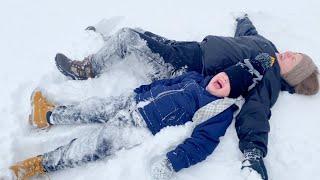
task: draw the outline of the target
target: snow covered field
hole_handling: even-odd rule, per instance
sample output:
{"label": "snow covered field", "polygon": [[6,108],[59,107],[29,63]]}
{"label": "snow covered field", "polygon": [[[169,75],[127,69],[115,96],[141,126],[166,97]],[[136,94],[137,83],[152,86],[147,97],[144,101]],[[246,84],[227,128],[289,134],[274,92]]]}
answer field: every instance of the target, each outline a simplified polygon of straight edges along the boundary
{"label": "snow covered field", "polygon": [[[123,20],[112,32],[122,27],[139,27],[172,39],[201,41],[206,34],[233,36],[235,25],[234,16],[241,11],[246,11],[260,33],[274,42],[280,51],[289,50],[305,52],[313,58],[320,67],[320,22],[319,0],[291,0],[282,1],[274,0],[262,1],[248,0],[238,1],[226,0],[222,1],[212,0],[201,1],[181,0],[161,0],[156,1],[146,0],[125,1],[105,0],[93,0],[89,1],[73,0],[66,1],[60,0],[51,1],[31,0],[0,0],[0,42],[1,56],[0,85],[0,169],[4,170],[14,162],[51,150],[100,126],[92,125],[54,127],[47,131],[39,131],[31,128],[27,123],[30,104],[29,98],[33,89],[38,87],[44,90],[51,99],[58,103],[74,103],[93,96],[106,97],[119,94],[149,81],[145,75],[151,69],[145,68],[133,57],[129,57],[126,62],[119,64],[99,78],[86,81],[71,81],[59,73],[54,64],[54,57],[57,52],[65,53],[71,57],[80,59],[96,51],[102,46],[103,42],[98,35],[84,31],[85,26],[94,24],[103,18],[110,18],[121,15]],[[319,115],[320,95],[309,97],[293,95],[283,92],[272,110],[271,129],[269,140],[269,152],[265,160],[270,179],[280,180],[320,179],[319,163],[320,159],[320,120]],[[190,132],[187,126],[166,128],[154,137],[146,139],[143,145],[128,151],[124,149],[109,159],[89,164],[85,166],[58,172],[49,175],[51,179],[110,179],[114,180],[139,179],[145,180],[150,179],[148,172],[148,164],[152,157],[166,152],[169,148],[183,140]],[[250,179],[259,179],[253,176],[248,177],[240,172],[242,154],[238,148],[238,141],[233,122],[215,152],[203,162],[177,174],[177,180],[210,179],[233,180]]]}

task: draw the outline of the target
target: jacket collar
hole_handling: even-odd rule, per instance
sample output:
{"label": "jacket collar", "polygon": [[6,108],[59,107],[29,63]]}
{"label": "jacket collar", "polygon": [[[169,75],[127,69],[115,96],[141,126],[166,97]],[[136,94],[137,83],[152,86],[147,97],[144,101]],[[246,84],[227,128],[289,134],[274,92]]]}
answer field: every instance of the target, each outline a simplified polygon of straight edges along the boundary
{"label": "jacket collar", "polygon": [[295,91],[294,87],[290,86],[281,76],[281,91],[288,91],[290,94],[294,94],[295,92]]}

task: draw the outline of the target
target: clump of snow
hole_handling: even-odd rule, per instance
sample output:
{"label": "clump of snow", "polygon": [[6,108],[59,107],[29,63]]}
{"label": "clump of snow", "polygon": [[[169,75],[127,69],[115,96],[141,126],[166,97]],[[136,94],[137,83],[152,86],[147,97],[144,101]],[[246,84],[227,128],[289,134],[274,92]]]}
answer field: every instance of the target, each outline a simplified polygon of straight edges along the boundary
{"label": "clump of snow", "polygon": [[248,168],[244,168],[242,171],[242,175],[244,179],[249,180],[254,180],[261,179],[261,177],[257,172],[252,170]]}
{"label": "clump of snow", "polygon": [[11,172],[11,170],[7,168],[4,168],[0,170],[0,180],[11,180],[15,178],[15,176],[13,172],[12,170]]}
{"label": "clump of snow", "polygon": [[[30,95],[34,88],[41,87],[52,101],[63,104],[79,102],[93,96],[103,97],[116,96],[131,90],[137,86],[151,81],[146,75],[151,72],[148,66],[133,56],[127,57],[126,61],[119,63],[98,78],[85,81],[73,81],[65,77],[55,68],[54,61],[55,53],[62,52],[75,59],[80,59],[95,52],[103,46],[103,40],[99,34],[83,30],[88,26],[94,24],[104,18],[119,16],[126,17],[119,25],[108,32],[113,33],[123,26],[135,27],[137,26],[172,39],[201,41],[206,34],[232,36],[234,32],[234,15],[241,11],[247,12],[260,33],[274,42],[280,51],[289,50],[308,53],[320,65],[320,55],[318,50],[320,39],[318,35],[320,27],[317,23],[320,13],[317,8],[320,4],[317,0],[303,1],[280,1],[272,0],[258,3],[250,0],[237,2],[228,0],[222,2],[210,1],[178,1],[165,0],[152,3],[146,0],[105,2],[96,0],[85,2],[75,0],[46,2],[42,1],[28,2],[30,1],[3,1],[0,8],[0,20],[4,26],[0,30],[1,65],[0,80],[2,87],[0,91],[0,163],[1,175],[9,177],[8,167],[13,163],[54,149],[87,132],[95,130],[100,125],[86,125],[53,127],[47,131],[35,130],[26,123],[30,109]],[[289,94],[283,91],[272,111],[272,116],[270,120],[269,151],[265,161],[270,179],[320,179],[318,166],[320,159],[320,150],[319,114],[320,94],[310,97]],[[85,165],[80,167],[49,174],[51,179],[145,179],[149,179],[149,163],[152,158],[166,153],[190,135],[190,123],[183,126],[166,128],[154,137],[144,139],[144,143],[130,150],[123,149],[110,158]],[[228,180],[259,179],[259,174],[240,172],[243,156],[238,147],[238,140],[233,123],[228,129],[214,153],[201,163],[177,173],[176,178],[181,180],[202,179],[224,179]]]}

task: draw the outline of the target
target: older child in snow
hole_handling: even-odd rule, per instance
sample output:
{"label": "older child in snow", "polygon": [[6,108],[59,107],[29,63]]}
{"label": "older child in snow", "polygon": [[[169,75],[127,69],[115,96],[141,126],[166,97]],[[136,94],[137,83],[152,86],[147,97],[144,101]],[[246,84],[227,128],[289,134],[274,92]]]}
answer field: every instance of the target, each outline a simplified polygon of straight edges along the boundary
{"label": "older child in snow", "polygon": [[[89,136],[75,139],[69,143],[54,150],[18,163],[10,167],[17,179],[24,179],[38,174],[42,174],[73,167],[113,155],[118,149],[129,148],[141,143],[142,140],[133,138],[130,133],[125,133],[124,129],[128,129],[141,132],[146,135],[158,133],[164,127],[184,124],[189,121],[193,121],[196,125],[191,136],[163,157],[152,163],[151,172],[153,179],[169,179],[176,172],[202,161],[213,152],[219,142],[219,137],[224,135],[233,118],[233,114],[238,108],[235,104],[235,98],[248,92],[262,77],[266,70],[273,65],[275,59],[266,54],[260,54],[255,59],[245,60],[233,66],[214,76],[205,77],[196,72],[190,72],[172,79],[165,79],[156,81],[148,85],[143,85],[134,90],[135,94],[127,98],[109,99],[102,99],[92,98],[76,105],[58,106],[47,100],[40,91],[35,91],[32,96],[32,112],[30,116],[30,122],[38,128],[46,128],[50,126],[62,124],[91,123],[105,123],[104,127],[97,131],[92,132]],[[254,153],[262,153],[258,151]]]}

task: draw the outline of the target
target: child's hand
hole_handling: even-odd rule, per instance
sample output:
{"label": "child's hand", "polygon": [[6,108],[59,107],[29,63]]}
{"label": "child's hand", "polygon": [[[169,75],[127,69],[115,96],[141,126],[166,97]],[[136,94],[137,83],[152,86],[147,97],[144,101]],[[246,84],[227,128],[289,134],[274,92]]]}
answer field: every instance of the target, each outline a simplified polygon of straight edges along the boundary
{"label": "child's hand", "polygon": [[248,15],[245,11],[241,11],[239,12],[232,12],[230,13],[234,20],[239,21],[242,19],[243,19],[249,16]]}
{"label": "child's hand", "polygon": [[167,158],[166,156],[159,156],[151,160],[151,170],[150,168],[152,180],[167,180],[171,179],[174,174],[174,171],[172,166],[170,162]]}
{"label": "child's hand", "polygon": [[250,60],[251,63],[258,72],[262,75],[264,75],[267,70],[271,67],[272,67],[275,61],[275,58],[266,53],[262,53],[258,55],[254,58],[256,59]]}

